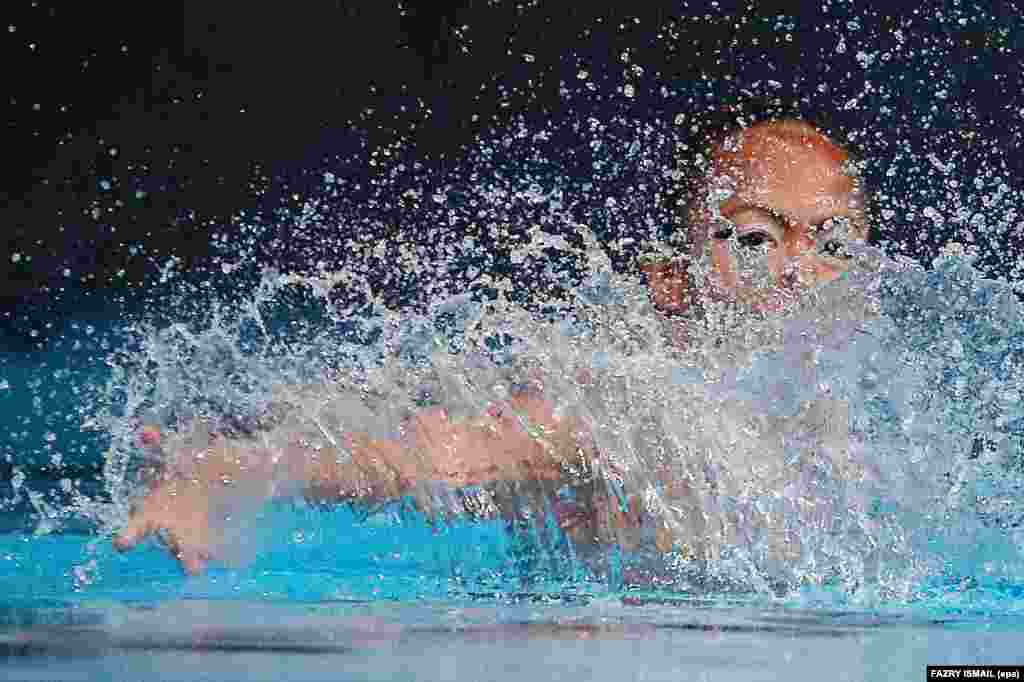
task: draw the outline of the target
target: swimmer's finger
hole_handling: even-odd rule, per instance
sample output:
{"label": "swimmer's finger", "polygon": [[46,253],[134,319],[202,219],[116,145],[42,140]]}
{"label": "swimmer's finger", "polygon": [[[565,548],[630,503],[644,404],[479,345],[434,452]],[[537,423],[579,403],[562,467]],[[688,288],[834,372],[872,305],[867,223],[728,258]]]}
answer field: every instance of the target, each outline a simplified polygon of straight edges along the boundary
{"label": "swimmer's finger", "polygon": [[187,574],[195,576],[204,572],[210,556],[208,552],[187,546],[179,549],[174,553],[176,557],[183,569]]}
{"label": "swimmer's finger", "polygon": [[164,528],[158,534],[161,542],[178,562],[184,571],[190,575],[197,575],[203,572],[208,555],[192,546],[177,533],[172,530]]}
{"label": "swimmer's finger", "polygon": [[152,520],[142,515],[138,515],[132,517],[127,526],[114,538],[113,542],[115,549],[122,552],[130,550],[134,547],[141,541],[154,532],[155,529]]}

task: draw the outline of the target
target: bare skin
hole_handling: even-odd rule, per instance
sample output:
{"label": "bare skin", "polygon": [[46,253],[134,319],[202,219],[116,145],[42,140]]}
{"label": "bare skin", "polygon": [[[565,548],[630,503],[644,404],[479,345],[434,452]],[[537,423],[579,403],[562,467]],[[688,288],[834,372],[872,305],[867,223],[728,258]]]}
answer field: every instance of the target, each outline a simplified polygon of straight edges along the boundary
{"label": "bare skin", "polygon": [[[712,153],[712,168],[707,183],[730,188],[732,195],[719,203],[695,202],[689,218],[692,228],[709,232],[709,239],[697,234],[696,249],[708,248],[713,268],[709,290],[701,293],[710,297],[747,301],[757,310],[776,310],[794,296],[798,285],[809,287],[835,280],[845,270],[843,259],[821,252],[819,243],[845,225],[847,234],[837,236],[856,241],[866,239],[863,193],[848,171],[849,154],[813,127],[801,121],[783,120],[756,124],[716,146]],[[646,263],[642,266],[655,302],[666,313],[683,313],[692,305],[692,295],[683,263]],[[763,248],[774,286],[763,288],[744,281],[729,240],[735,239],[741,248]]]}
{"label": "bare skin", "polygon": [[[422,482],[435,481],[458,487],[489,482],[523,480],[561,480],[570,457],[588,458],[586,425],[559,420],[550,404],[538,395],[519,395],[476,419],[454,424],[442,409],[424,411],[406,424],[403,439],[377,442],[354,434],[347,445],[351,460],[330,449],[312,450],[298,442],[270,449],[253,440],[214,438],[200,447],[174,448],[159,480],[137,505],[127,526],[114,539],[115,548],[126,551],[150,535],[158,535],[190,575],[204,571],[208,561],[219,558],[214,518],[219,501],[231,495],[243,495],[256,502],[295,492],[319,501],[395,499]],[[862,194],[847,170],[848,153],[810,125],[798,121],[785,120],[760,123],[713,148],[710,183],[729,183],[734,193],[718,204],[699,203],[691,215],[691,229],[712,233],[709,240],[694,240],[709,252],[714,272],[705,295],[748,302],[754,310],[775,311],[797,295],[800,286],[812,286],[833,280],[843,273],[843,261],[820,250],[823,230],[832,229],[834,220],[847,221],[849,239],[865,238]],[[686,314],[695,295],[681,263],[642,264],[655,306],[667,314]],[[761,250],[774,286],[766,287],[746,282],[735,258],[736,243]],[[160,431],[150,426],[139,434],[143,447],[161,447]],[[579,447],[554,449],[548,445],[557,438],[573,440]],[[659,547],[670,548],[671,541],[659,539]]]}
{"label": "bare skin", "polygon": [[[283,494],[300,493],[315,501],[335,502],[395,499],[424,482],[442,482],[454,487],[508,480],[558,480],[562,475],[566,448],[552,449],[549,444],[560,439],[584,443],[587,437],[581,426],[554,416],[550,403],[538,397],[523,394],[475,419],[454,423],[443,409],[424,410],[406,424],[400,440],[373,440],[355,434],[344,444],[350,456],[336,448],[311,449],[294,440],[283,447],[268,448],[255,440],[230,439],[214,435],[199,446],[171,445],[171,457],[151,491],[137,504],[128,524],[114,539],[115,548],[125,551],[156,533],[189,574],[201,573],[209,560],[219,558],[215,518],[218,507],[232,498],[261,503]],[[140,446],[152,448],[161,446],[159,430],[149,425],[140,431]],[[582,458],[585,452],[578,450],[569,454]]]}

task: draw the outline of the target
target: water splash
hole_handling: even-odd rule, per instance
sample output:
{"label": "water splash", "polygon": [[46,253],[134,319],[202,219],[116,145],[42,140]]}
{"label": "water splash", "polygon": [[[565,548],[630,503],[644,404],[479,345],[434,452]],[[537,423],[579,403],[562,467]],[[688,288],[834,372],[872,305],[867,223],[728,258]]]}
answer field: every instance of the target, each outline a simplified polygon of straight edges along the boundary
{"label": "water splash", "polygon": [[[422,313],[393,312],[374,304],[356,318],[339,314],[324,280],[267,273],[255,299],[211,316],[205,327],[144,330],[141,348],[114,384],[132,396],[104,422],[115,432],[143,420],[182,425],[200,419],[227,435],[298,433],[309,442],[338,443],[352,430],[396,438],[409,415],[430,405],[443,406],[454,420],[474,415],[526,386],[542,392],[558,414],[587,422],[597,454],[560,489],[526,482],[456,492],[426,485],[412,495],[430,518],[501,516],[542,543],[566,536],[587,571],[680,590],[724,589],[785,594],[823,584],[854,599],[912,600],[924,579],[984,563],[988,572],[1018,576],[1019,402],[1019,306],[1006,288],[984,280],[961,255],[947,255],[930,271],[888,260],[877,250],[853,247],[856,266],[841,282],[820,288],[784,314],[756,316],[710,305],[704,318],[686,321],[659,316],[638,278],[616,272],[589,230],[576,226],[580,248],[537,229],[513,257],[524,261],[555,248],[583,263],[573,298],[524,305],[508,300],[509,287],[489,277],[465,294],[435,297]],[[111,448],[106,470],[121,521],[136,480],[127,475],[139,449],[126,437]],[[303,327],[277,330],[267,311],[286,298],[303,301]],[[690,343],[682,349],[671,343],[681,324]],[[560,505],[568,505],[577,523],[560,523]],[[948,320],[962,321],[951,335]]]}
{"label": "water splash", "polygon": [[[289,196],[273,220],[245,220],[213,238],[219,261],[199,282],[184,277],[164,319],[135,326],[136,344],[108,357],[112,375],[90,421],[110,438],[103,476],[107,493],[53,505],[113,527],[122,522],[148,462],[135,442],[137,424],[152,421],[174,428],[199,421],[227,434],[294,428],[312,442],[336,440],[352,428],[392,437],[414,410],[442,404],[456,420],[528,386],[540,387],[559,413],[587,419],[599,453],[568,492],[524,485],[470,494],[425,489],[417,494],[434,515],[507,508],[519,533],[542,535],[558,505],[592,506],[574,529],[561,529],[587,570],[680,589],[736,589],[784,593],[828,585],[855,599],[912,600],[929,578],[1020,581],[1021,331],[1014,285],[982,278],[1020,278],[1020,197],[1006,143],[1021,135],[1012,93],[994,118],[947,63],[961,63],[958,49],[979,16],[957,6],[913,20],[869,18],[837,3],[784,76],[736,47],[746,40],[784,46],[809,33],[796,16],[759,17],[721,10],[684,20],[666,19],[646,34],[650,47],[672,55],[699,36],[717,63],[671,75],[641,48],[622,51],[613,69],[579,48],[550,72],[533,74],[525,95],[496,84],[506,114],[480,122],[480,135],[453,159],[427,158],[397,138],[321,170],[318,188]],[[828,117],[834,135],[862,151],[862,173],[875,192],[875,235],[892,255],[912,253],[932,267],[920,269],[866,250],[845,282],[809,294],[800,308],[772,318],[709,303],[700,320],[667,320],[654,312],[630,264],[646,248],[671,248],[684,223],[685,179],[707,164],[698,131],[721,122],[744,125],[754,110]],[[646,520],[640,532],[615,521],[631,511],[622,490],[639,497]],[[519,106],[543,87],[555,87],[560,101],[555,111]],[[1012,51],[1005,32],[987,31],[984,49]],[[939,253],[951,238],[971,246],[974,253]],[[163,275],[173,279],[180,264],[169,261]]]}

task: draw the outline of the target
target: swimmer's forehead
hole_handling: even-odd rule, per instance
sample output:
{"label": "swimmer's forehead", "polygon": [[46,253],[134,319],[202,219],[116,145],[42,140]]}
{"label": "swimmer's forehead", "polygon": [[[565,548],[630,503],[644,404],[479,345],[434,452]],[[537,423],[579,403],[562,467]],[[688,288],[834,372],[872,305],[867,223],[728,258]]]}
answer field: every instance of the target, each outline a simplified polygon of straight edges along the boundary
{"label": "swimmer's forehead", "polygon": [[848,158],[847,151],[818,129],[806,122],[794,119],[784,119],[763,122],[741,129],[731,131],[713,145],[715,155],[725,155],[734,154],[746,156],[764,152],[773,148],[796,149],[805,149],[815,153],[821,153],[840,163]]}
{"label": "swimmer's forehead", "polygon": [[795,129],[791,126],[758,126],[730,134],[714,146],[712,152],[714,170],[739,173],[745,176],[769,176],[773,174],[765,171],[784,172],[802,168],[810,168],[824,177],[839,176],[849,177],[848,169],[850,157],[847,151],[816,129],[802,126]]}
{"label": "swimmer's forehead", "polygon": [[778,212],[804,222],[813,222],[862,210],[864,201],[851,165],[848,152],[813,127],[799,122],[786,122],[759,125],[727,135],[712,151],[713,172],[719,182],[731,189],[730,195],[720,206],[721,214],[728,219],[741,210],[756,207]]}

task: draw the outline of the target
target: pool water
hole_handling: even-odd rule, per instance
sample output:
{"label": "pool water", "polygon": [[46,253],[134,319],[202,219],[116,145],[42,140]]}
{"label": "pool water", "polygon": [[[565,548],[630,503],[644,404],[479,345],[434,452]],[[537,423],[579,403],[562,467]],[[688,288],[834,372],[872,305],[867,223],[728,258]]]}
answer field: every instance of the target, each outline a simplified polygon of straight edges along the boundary
{"label": "pool water", "polygon": [[584,679],[605,680],[772,680],[777,679],[922,680],[926,664],[1021,664],[1024,592],[1007,585],[935,585],[911,604],[854,605],[843,594],[811,589],[783,600],[757,595],[691,595],[599,580],[564,558],[532,576],[508,580],[512,539],[498,524],[462,523],[431,530],[422,520],[403,519],[396,508],[363,520],[349,511],[278,505],[264,511],[260,521],[266,531],[242,566],[217,568],[200,577],[185,577],[156,543],[122,556],[92,534],[60,533],[37,537],[15,532],[0,535],[0,588],[7,597],[0,609],[0,666],[9,680],[454,680]]}
{"label": "pool water", "polygon": [[931,617],[918,614],[790,608],[697,600],[609,596],[565,604],[555,597],[523,596],[497,604],[489,600],[401,602],[347,600],[279,603],[190,599],[143,605],[117,603],[7,610],[0,634],[5,680],[149,679],[156,680],[467,680],[572,679],[615,680],[817,680],[923,680],[927,664],[1022,663],[1020,623],[997,618]]}

